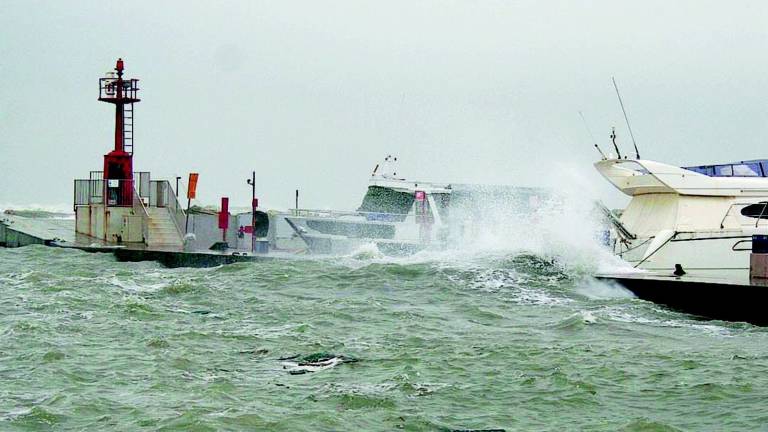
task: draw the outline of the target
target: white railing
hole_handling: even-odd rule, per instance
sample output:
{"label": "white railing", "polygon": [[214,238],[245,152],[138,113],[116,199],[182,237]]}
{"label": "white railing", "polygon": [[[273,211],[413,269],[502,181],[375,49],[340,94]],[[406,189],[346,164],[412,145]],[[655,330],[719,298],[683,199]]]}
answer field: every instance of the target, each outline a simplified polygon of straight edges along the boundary
{"label": "white railing", "polygon": [[148,225],[149,214],[148,207],[163,207],[167,209],[181,238],[185,235],[185,224],[186,214],[178,201],[169,181],[149,181],[149,174],[139,173],[138,180],[109,180],[99,179],[101,172],[91,172],[91,179],[74,179],[74,206],[75,212],[78,206],[97,205],[105,205],[109,207],[132,207],[135,214],[142,217],[142,233],[146,241],[148,237]]}
{"label": "white railing", "polygon": [[149,207],[162,207],[166,208],[170,215],[178,232],[182,238],[185,234],[185,223],[186,215],[178,200],[172,187],[168,180],[155,180],[150,182]]}
{"label": "white railing", "polygon": [[741,213],[741,210],[746,207],[752,205],[758,205],[762,204],[763,206],[761,214],[755,219],[754,226],[756,228],[762,225],[768,224],[768,202],[738,202],[736,203],[732,203],[721,220],[720,225],[721,229],[725,228],[725,223],[728,218],[734,218],[738,226],[752,226],[752,216],[746,216]]}
{"label": "white railing", "polygon": [[351,211],[335,210],[313,209],[291,209],[291,215],[295,217],[324,218],[359,217],[364,217],[367,221],[376,222],[403,222],[414,218],[414,214],[405,214],[374,212]]}
{"label": "white railing", "polygon": [[142,232],[143,240],[145,243],[148,241],[149,233],[149,223],[148,225],[149,216],[148,211],[142,200],[138,192],[135,187],[133,190],[133,208],[134,214],[141,216],[142,220]]}

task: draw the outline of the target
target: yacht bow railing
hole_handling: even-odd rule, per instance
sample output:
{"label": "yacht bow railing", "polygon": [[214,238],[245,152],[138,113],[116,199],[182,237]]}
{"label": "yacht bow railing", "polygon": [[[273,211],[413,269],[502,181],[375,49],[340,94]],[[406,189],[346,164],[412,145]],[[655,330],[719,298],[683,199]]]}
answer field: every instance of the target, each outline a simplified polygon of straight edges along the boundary
{"label": "yacht bow railing", "polygon": [[364,217],[366,221],[375,222],[404,222],[415,216],[412,214],[403,214],[395,213],[373,212],[352,211],[334,210],[311,209],[291,209],[291,215],[295,217],[326,218],[357,217]]}
{"label": "yacht bow railing", "polygon": [[605,204],[600,201],[597,201],[596,204],[605,217],[614,227],[621,237],[627,240],[633,240],[637,238],[637,236],[629,231],[619,219]]}

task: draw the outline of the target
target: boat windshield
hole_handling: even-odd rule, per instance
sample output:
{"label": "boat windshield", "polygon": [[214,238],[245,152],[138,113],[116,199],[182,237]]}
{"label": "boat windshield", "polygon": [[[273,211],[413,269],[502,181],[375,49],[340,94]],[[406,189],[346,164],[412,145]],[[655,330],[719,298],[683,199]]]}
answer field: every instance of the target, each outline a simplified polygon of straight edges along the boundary
{"label": "boat windshield", "polygon": [[709,176],[714,177],[768,177],[768,160],[752,160],[750,161],[744,161],[725,164],[683,167],[685,169]]}
{"label": "boat windshield", "polygon": [[358,212],[377,213],[392,214],[398,216],[398,219],[403,220],[412,207],[415,198],[413,193],[396,191],[389,188],[378,186],[369,186],[366,194],[363,199],[363,201],[357,210]]}
{"label": "boat windshield", "polygon": [[[406,217],[413,207],[415,199],[414,193],[410,192],[397,191],[386,187],[376,186],[369,186],[361,204],[356,211],[368,213],[366,216],[369,220],[392,221],[403,221]],[[430,193],[437,207],[437,211],[441,217],[447,217],[450,203],[450,193]]]}

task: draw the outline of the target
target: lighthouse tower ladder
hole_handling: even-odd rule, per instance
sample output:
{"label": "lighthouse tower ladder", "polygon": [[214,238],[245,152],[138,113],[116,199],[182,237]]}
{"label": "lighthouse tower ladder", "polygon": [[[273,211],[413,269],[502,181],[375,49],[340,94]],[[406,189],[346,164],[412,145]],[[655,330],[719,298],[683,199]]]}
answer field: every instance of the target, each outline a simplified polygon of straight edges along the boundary
{"label": "lighthouse tower ladder", "polygon": [[133,122],[134,116],[133,103],[124,105],[123,118],[123,147],[125,152],[132,156],[133,154]]}

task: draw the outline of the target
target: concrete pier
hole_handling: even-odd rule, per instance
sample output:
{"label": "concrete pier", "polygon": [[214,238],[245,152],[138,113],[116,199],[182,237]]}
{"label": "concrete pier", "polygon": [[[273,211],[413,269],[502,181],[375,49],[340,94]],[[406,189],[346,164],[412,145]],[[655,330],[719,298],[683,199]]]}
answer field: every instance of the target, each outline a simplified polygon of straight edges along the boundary
{"label": "concrete pier", "polygon": [[249,262],[264,261],[279,258],[273,255],[257,255],[239,252],[227,252],[205,251],[188,252],[167,250],[160,250],[121,248],[117,248],[112,251],[118,261],[128,262],[151,261],[155,261],[160,263],[169,268],[188,267],[213,267],[241,262]]}
{"label": "concrete pier", "polygon": [[19,247],[37,244],[50,245],[55,241],[72,243],[76,243],[75,223],[74,219],[52,218],[31,218],[6,214],[0,214],[0,246],[7,247]]}
{"label": "concrete pier", "polygon": [[156,261],[170,268],[181,267],[210,267],[240,262],[252,262],[278,258],[289,259],[295,254],[259,255],[236,250],[222,252],[205,250],[193,251],[183,251],[177,248],[154,248],[142,244],[128,243],[121,245],[109,244],[96,238],[75,233],[75,219],[49,218],[33,218],[4,214],[0,218],[0,246],[13,248],[34,245],[79,249],[84,251],[110,253],[114,254],[117,260],[130,262],[145,261]]}

